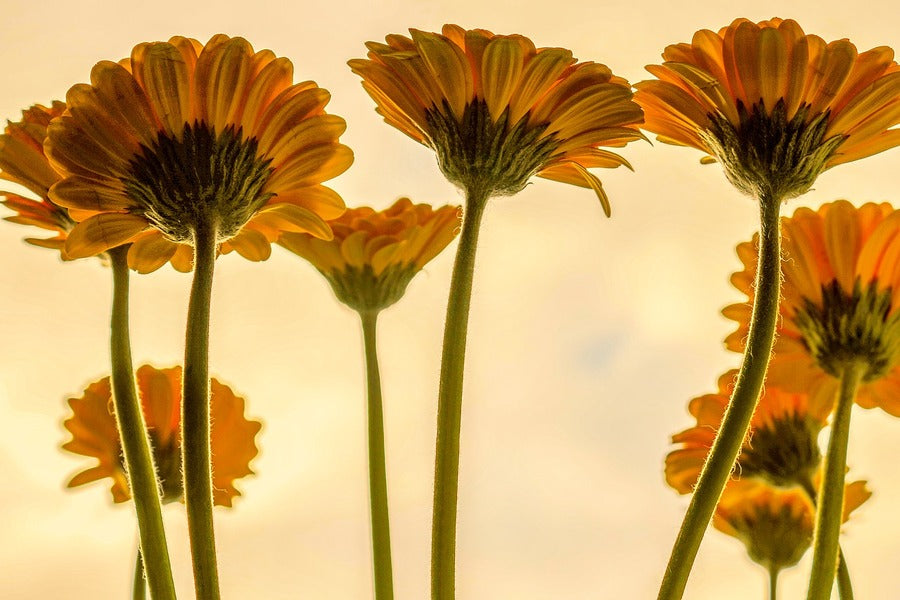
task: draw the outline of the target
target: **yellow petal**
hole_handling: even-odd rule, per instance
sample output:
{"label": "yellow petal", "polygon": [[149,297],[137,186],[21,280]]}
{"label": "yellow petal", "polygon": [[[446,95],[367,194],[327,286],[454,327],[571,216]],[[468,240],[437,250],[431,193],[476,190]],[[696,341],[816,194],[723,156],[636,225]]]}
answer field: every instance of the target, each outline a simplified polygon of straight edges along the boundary
{"label": "yellow petal", "polygon": [[136,238],[129,248],[127,257],[129,266],[139,273],[149,273],[158,269],[171,259],[177,249],[177,244],[167,239],[159,231],[152,231],[143,234]]}
{"label": "yellow petal", "polygon": [[483,95],[488,107],[491,117],[494,122],[498,121],[502,113],[507,107],[514,91],[519,85],[523,70],[524,50],[521,44],[516,39],[509,37],[496,37],[485,48],[482,59],[481,76]]}
{"label": "yellow petal", "polygon": [[66,253],[73,258],[82,258],[96,255],[109,249],[129,242],[137,235],[147,229],[149,225],[144,218],[130,214],[120,213],[104,213],[90,218],[76,225],[74,229],[70,232],[66,242]]}

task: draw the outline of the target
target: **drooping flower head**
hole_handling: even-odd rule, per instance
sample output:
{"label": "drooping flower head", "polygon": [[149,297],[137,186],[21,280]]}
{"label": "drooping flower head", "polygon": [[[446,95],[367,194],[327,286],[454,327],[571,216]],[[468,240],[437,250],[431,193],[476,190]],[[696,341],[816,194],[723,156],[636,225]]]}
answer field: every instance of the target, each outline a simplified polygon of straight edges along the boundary
{"label": "drooping flower head", "polygon": [[409,282],[423,267],[452,241],[459,229],[459,206],[445,206],[435,209],[426,204],[415,205],[407,198],[399,198],[389,209],[378,211],[368,207],[350,208],[340,217],[330,223],[334,233],[333,240],[322,240],[308,234],[284,233],[279,241],[282,246],[308,260],[327,278],[339,300],[357,311],[378,311],[395,303],[401,298]]}
{"label": "drooping flower head", "polygon": [[827,43],[820,37],[806,34],[794,20],[774,19],[757,23],[740,18],[717,33],[706,29],[695,33],[692,42],[668,46],[663,54],[664,64],[646,67],[658,80],[637,83],[636,101],[645,109],[645,129],[658,134],[660,141],[699,148],[721,163],[729,180],[740,190],[756,197],[765,194],[781,199],[796,197],[809,189],[821,171],[839,164],[866,157],[900,144],[900,105],[895,101],[900,93],[900,71],[891,48],[881,46],[861,53],[846,38]]}
{"label": "drooping flower head", "polygon": [[[714,526],[721,531],[743,542],[751,559],[768,570],[776,572],[797,564],[811,544],[814,530],[815,508],[806,494],[798,488],[788,489],[774,487],[757,480],[738,481],[727,487],[717,507],[713,520]],[[872,495],[863,480],[847,484],[845,491],[843,521],[847,520],[850,514]]]}
{"label": "drooping flower head", "polygon": [[[810,483],[821,466],[822,457],[817,442],[818,434],[825,425],[833,404],[833,398],[824,394],[791,393],[768,385],[764,390],[738,458],[734,476],[742,479],[757,478],[776,486],[791,487]],[[684,495],[692,492],[719,428],[730,399],[738,370],[732,370],[719,377],[717,393],[696,397],[689,403],[689,411],[696,420],[696,425],[673,436],[672,442],[681,446],[666,456],[665,476],[668,484]]]}
{"label": "drooping flower head", "polygon": [[65,104],[55,100],[49,108],[38,104],[22,112],[22,121],[9,122],[0,138],[0,178],[24,186],[38,198],[29,198],[14,192],[0,192],[5,198],[3,204],[18,214],[4,219],[8,221],[24,225],[29,225],[54,232],[55,236],[47,239],[27,238],[27,242],[37,246],[59,250],[64,261],[69,259],[64,248],[66,237],[75,224],[66,211],[49,200],[49,188],[61,178],[50,166],[44,154],[43,145],[50,121],[64,112]]}
{"label": "drooping flower head", "polygon": [[521,190],[533,175],[594,189],[608,214],[608,201],[598,178],[586,168],[629,165],[623,158],[598,146],[620,147],[642,137],[638,127],[642,120],[641,109],[633,102],[630,85],[601,64],[575,61],[570,50],[559,48],[536,48],[529,39],[520,35],[496,35],[483,29],[465,30],[455,25],[444,25],[441,34],[410,29],[411,37],[388,35],[385,43],[368,42],[368,58],[348,61],[353,71],[359,75],[385,121],[436,152],[439,166],[449,181],[467,191],[488,196],[513,194]]}
{"label": "drooping flower head", "polygon": [[[62,448],[74,453],[97,458],[98,464],[75,475],[68,483],[68,487],[75,487],[107,477],[112,479],[111,491],[115,502],[126,502],[131,496],[125,473],[119,436],[113,411],[110,378],[106,377],[89,385],[81,397],[68,399],[73,415],[64,422],[72,437]],[[182,462],[180,424],[181,386],[181,366],[161,370],[145,364],[137,370],[137,380],[142,407],[162,487],[164,503],[182,500],[183,493],[181,469]],[[244,418],[244,399],[235,395],[230,388],[213,378],[211,382],[211,450],[213,469],[213,497],[215,505],[232,506],[233,497],[241,495],[234,485],[235,480],[253,473],[248,465],[258,452],[254,439],[261,427],[260,422]]]}
{"label": "drooping flower head", "polygon": [[[858,209],[845,200],[826,204],[816,211],[800,207],[791,218],[783,217],[781,223],[784,235],[783,298],[780,304],[781,317],[768,377],[773,384],[790,389],[820,389],[833,397],[843,370],[855,362],[866,367],[855,402],[866,408],[879,406],[892,415],[900,416],[900,250],[900,213],[887,204],[866,204]],[[732,283],[751,298],[756,264],[755,239],[738,245],[738,254],[744,264],[744,270],[732,275]],[[738,329],[726,338],[727,348],[741,352],[748,327],[751,305],[744,303],[728,306],[722,314],[738,323]]]}
{"label": "drooping flower head", "polygon": [[46,150],[52,165],[66,177],[50,189],[50,197],[78,222],[65,245],[72,257],[88,256],[130,242],[129,263],[141,271],[163,263],[179,251],[188,262],[191,248],[178,250],[177,242],[191,243],[198,227],[214,228],[223,253],[233,249],[250,260],[265,260],[280,231],[307,232],[326,239],[332,234],[325,220],[339,216],[345,207],[337,193],[319,184],[343,172],[352,162],[352,152],[337,140],[346,127],[342,118],[324,113],[331,95],[313,82],[293,83],[293,64],[267,50],[255,52],[246,39],[214,35],[205,46],[190,38],[174,37],[167,42],[141,43],[134,48],[129,60],[100,62],[91,71],[91,83],[72,86],[67,95],[68,111],[50,126]]}

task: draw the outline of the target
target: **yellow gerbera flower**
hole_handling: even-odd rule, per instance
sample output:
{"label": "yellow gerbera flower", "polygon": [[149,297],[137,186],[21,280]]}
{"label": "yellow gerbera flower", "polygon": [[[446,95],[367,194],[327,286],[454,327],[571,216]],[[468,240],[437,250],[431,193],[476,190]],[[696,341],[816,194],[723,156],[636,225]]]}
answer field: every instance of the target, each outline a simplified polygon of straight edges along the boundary
{"label": "yellow gerbera flower", "polygon": [[16,217],[5,217],[5,220],[15,223],[34,226],[57,233],[54,237],[47,239],[26,238],[27,242],[37,246],[59,250],[63,260],[70,260],[64,249],[66,237],[75,224],[66,211],[49,200],[48,191],[60,178],[47,161],[42,147],[50,121],[64,112],[65,104],[55,100],[49,108],[39,104],[22,111],[22,121],[9,122],[0,138],[0,178],[23,186],[36,195],[38,199],[31,199],[14,192],[0,192],[5,198],[3,204],[17,213]]}
{"label": "yellow gerbera flower", "polygon": [[[757,480],[745,480],[731,484],[724,492],[715,512],[713,523],[717,529],[744,542],[751,560],[776,573],[781,569],[795,565],[811,545],[814,530],[815,508],[806,494],[800,489],[786,489],[774,487]],[[871,495],[864,481],[857,481],[846,485],[845,490],[843,521],[847,521],[851,513],[868,499]]]}
{"label": "yellow gerbera flower", "polygon": [[[821,465],[821,455],[818,445],[818,434],[825,425],[833,405],[833,397],[823,394],[792,393],[767,385],[758,405],[737,461],[736,476],[740,478],[760,478],[773,485],[787,487],[810,484]],[[684,495],[692,492],[719,428],[730,399],[738,370],[730,370],[719,378],[717,393],[696,397],[689,403],[689,411],[696,420],[696,425],[672,436],[672,442],[681,446],[666,457],[665,475],[668,484]]]}
{"label": "yellow gerbera flower", "polygon": [[339,216],[345,210],[339,195],[319,183],[343,172],[352,163],[352,152],[337,140],[346,127],[342,118],[324,113],[331,95],[311,82],[292,84],[292,63],[268,50],[256,52],[245,39],[216,35],[205,46],[190,38],[174,37],[167,42],[142,43],[135,47],[129,60],[99,62],[91,72],[91,83],[72,86],[67,95],[68,111],[50,126],[46,150],[52,165],[66,177],[50,189],[50,197],[78,222],[66,243],[66,252],[73,257],[89,256],[123,244],[133,243],[128,262],[139,270],[147,270],[175,256],[180,264],[190,263],[191,248],[178,246],[179,242],[191,243],[198,227],[213,228],[223,253],[234,249],[249,260],[265,260],[280,231],[307,232],[326,239],[332,235],[325,220]]}
{"label": "yellow gerbera flower", "polygon": [[282,246],[308,260],[327,278],[339,300],[357,311],[378,311],[393,304],[401,298],[411,278],[452,241],[459,229],[460,209],[455,206],[445,206],[435,209],[426,204],[415,205],[407,198],[400,198],[389,209],[378,211],[368,207],[351,208],[330,224],[335,236],[330,240],[322,240],[308,234],[284,233],[278,241]]}
{"label": "yellow gerbera flower", "polygon": [[594,189],[609,214],[609,203],[598,178],[586,168],[629,166],[623,158],[598,146],[620,147],[642,137],[638,127],[642,120],[641,110],[633,101],[629,82],[612,74],[606,66],[591,62],[577,63],[568,49],[535,47],[529,39],[520,35],[497,35],[481,29],[465,30],[455,25],[444,25],[441,34],[410,29],[411,39],[401,35],[387,35],[386,44],[368,42],[368,59],[355,59],[348,62],[378,106],[377,110],[389,124],[436,151],[439,165],[448,180],[469,192],[486,196],[514,194],[522,189],[532,175]]}
{"label": "yellow gerbera flower", "polygon": [[762,193],[785,199],[805,193],[822,170],[900,145],[900,129],[891,129],[900,122],[900,71],[890,48],[883,46],[861,53],[846,38],[827,43],[818,36],[805,34],[794,20],[774,19],[757,23],[739,18],[717,33],[701,29],[690,42],[668,46],[663,54],[664,64],[646,67],[658,80],[637,83],[636,101],[645,109],[645,129],[657,134],[662,142],[695,147],[711,155],[722,164],[729,179],[739,190],[757,197]]}
{"label": "yellow gerbera flower", "polygon": [[[878,406],[894,416],[900,416],[900,271],[900,213],[887,204],[867,204],[857,209],[845,200],[824,205],[816,211],[800,207],[791,218],[782,218],[781,224],[785,239],[783,268],[784,278],[778,333],[769,370],[769,382],[793,390],[818,389],[834,397],[843,370],[851,360],[862,362],[866,368],[856,399],[857,404],[867,408]],[[738,254],[744,264],[744,270],[733,275],[732,283],[752,299],[752,280],[756,270],[755,239],[738,245]],[[726,338],[727,348],[741,352],[752,304],[729,305],[722,314],[738,322],[738,329]]]}
{"label": "yellow gerbera flower", "polygon": [[[68,401],[73,413],[63,424],[73,437],[62,448],[74,453],[97,458],[98,464],[75,475],[68,483],[68,487],[74,487],[108,477],[114,481],[111,490],[115,502],[126,502],[130,497],[112,405],[110,378],[106,377],[89,385],[82,396]],[[163,491],[163,502],[182,501],[180,414],[182,368],[157,369],[145,364],[136,371],[142,406]],[[253,473],[248,465],[258,452],[254,441],[262,423],[244,418],[245,400],[237,395],[227,386],[212,378],[211,383],[211,450],[213,466],[213,497],[215,505],[232,506],[233,497],[241,495],[234,485],[235,480]]]}

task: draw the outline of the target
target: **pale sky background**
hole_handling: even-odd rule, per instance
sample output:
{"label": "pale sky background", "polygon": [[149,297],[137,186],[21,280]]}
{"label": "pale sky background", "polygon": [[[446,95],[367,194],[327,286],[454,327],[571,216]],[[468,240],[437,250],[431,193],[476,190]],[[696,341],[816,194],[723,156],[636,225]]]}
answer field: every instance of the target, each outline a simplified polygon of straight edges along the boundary
{"label": "pale sky background", "polygon": [[[664,484],[662,469],[671,434],[690,425],[687,400],[715,389],[716,378],[740,359],[721,344],[732,327],[718,312],[741,297],[727,282],[740,265],[733,248],[756,230],[756,205],[730,188],[717,165],[701,167],[699,151],[637,142],[622,151],[638,171],[599,171],[613,204],[609,221],[590,191],[538,179],[516,198],[493,200],[485,216],[471,314],[463,423],[458,560],[459,600],[653,599],[687,502]],[[439,175],[432,153],[382,122],[345,61],[365,54],[363,43],[414,27],[435,31],[448,22],[529,36],[539,46],[568,46],[579,59],[599,61],[633,82],[650,77],[642,66],[657,62],[665,45],[689,40],[696,29],[722,27],[735,18],[791,17],[827,40],[849,37],[861,51],[879,45],[900,46],[895,2],[637,2],[633,0],[553,2],[416,2],[412,0],[279,2],[192,1],[47,3],[0,0],[0,117],[18,120],[21,108],[63,97],[70,86],[86,80],[95,61],[125,57],[136,43],[186,34],[204,41],[221,31],[293,59],[296,80],[312,79],[334,93],[329,111],[347,118],[349,128],[342,140],[356,151],[355,165],[332,183],[350,205],[388,206],[398,195],[433,204],[460,203],[459,194]],[[264,421],[259,454],[233,510],[216,510],[222,591],[225,599],[363,599],[371,597],[361,336],[355,315],[335,301],[323,277],[297,257],[277,247],[267,263],[250,263],[232,254],[218,262],[212,310],[211,371],[247,398],[249,415]],[[94,259],[62,264],[56,253],[22,243],[37,231],[4,222],[0,224],[0,585],[2,599],[122,599],[129,595],[136,535],[130,506],[113,506],[106,483],[67,491],[66,480],[92,460],[62,452],[66,399],[107,373],[111,274]],[[388,466],[397,599],[427,598],[436,396],[442,329],[454,244],[413,281],[405,298],[382,315],[379,340],[386,408]],[[854,409],[849,476],[868,479],[875,495],[853,518],[842,541],[859,600],[897,599],[900,548],[899,423],[882,412]],[[181,360],[189,278],[166,267],[151,275],[133,277],[132,332],[136,365],[172,366]],[[685,598],[755,600],[765,596],[765,572],[748,560],[740,542],[711,530],[702,547]],[[900,202],[900,151],[896,150],[824,173],[813,191],[784,210],[835,200]],[[164,509],[176,579],[183,598],[193,597],[183,507]],[[810,556],[781,577],[781,598],[804,598]]]}

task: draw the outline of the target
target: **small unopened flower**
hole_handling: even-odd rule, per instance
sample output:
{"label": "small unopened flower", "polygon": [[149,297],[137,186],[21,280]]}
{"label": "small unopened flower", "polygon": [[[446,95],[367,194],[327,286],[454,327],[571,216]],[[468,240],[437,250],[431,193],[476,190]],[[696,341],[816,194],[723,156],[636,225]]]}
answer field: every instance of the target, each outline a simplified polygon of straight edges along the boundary
{"label": "small unopened flower", "polygon": [[282,246],[308,260],[326,277],[340,301],[357,311],[379,311],[397,302],[402,296],[411,279],[452,241],[459,229],[460,209],[455,206],[445,206],[435,209],[426,204],[415,205],[407,198],[399,198],[389,209],[378,211],[368,207],[350,208],[339,218],[329,223],[334,233],[332,240],[322,240],[308,234],[284,233],[278,241]]}
{"label": "small unopened flower", "polygon": [[[776,486],[789,487],[811,483],[816,472],[820,469],[822,457],[818,445],[818,435],[826,423],[833,404],[833,397],[823,394],[792,393],[767,385],[761,398],[740,452],[734,476],[741,479],[757,478]],[[696,425],[672,436],[672,441],[680,446],[666,457],[665,475],[668,484],[684,495],[692,492],[719,428],[729,401],[738,371],[732,370],[719,377],[717,392],[693,398],[689,405],[689,411],[696,420]]]}
{"label": "small unopened flower", "polygon": [[[74,453],[96,458],[99,464],[74,475],[67,486],[74,487],[108,477],[112,480],[111,492],[115,502],[126,502],[131,496],[122,459],[122,452],[113,409],[110,378],[106,377],[89,385],[82,396],[68,400],[73,415],[63,423],[73,437],[62,448]],[[162,488],[163,502],[181,501],[183,496],[180,418],[182,368],[157,369],[145,364],[137,370],[137,380],[141,403]],[[241,495],[234,485],[235,480],[254,473],[248,465],[258,452],[254,439],[262,423],[244,418],[245,399],[235,395],[230,388],[213,378],[211,382],[211,450],[213,469],[213,498],[216,505],[231,506],[234,497]]]}
{"label": "small unopened flower", "polygon": [[455,25],[445,25],[440,34],[410,29],[411,37],[390,34],[384,43],[368,42],[368,58],[348,61],[353,71],[359,75],[385,121],[435,151],[440,168],[448,180],[466,191],[484,197],[516,194],[533,175],[594,189],[609,214],[609,202],[598,178],[587,168],[628,166],[627,160],[599,146],[620,147],[643,136],[638,129],[643,117],[639,106],[633,102],[630,84],[602,64],[575,61],[570,51],[562,48],[536,48],[529,38],[519,35],[497,35],[482,29],[467,30]]}
{"label": "small unopened flower", "polygon": [[891,48],[881,46],[861,53],[846,38],[826,43],[821,37],[806,34],[794,20],[773,19],[756,23],[739,18],[718,32],[699,30],[690,43],[671,45],[663,52],[664,64],[646,67],[658,80],[638,82],[636,100],[645,109],[645,129],[658,134],[660,141],[697,148],[722,165],[730,182],[746,194],[786,199],[806,192],[821,172],[836,165],[866,157],[900,144],[900,110],[895,99],[900,95],[900,71]]}
{"label": "small unopened flower", "polygon": [[[797,564],[810,546],[813,538],[815,514],[815,506],[800,488],[790,489],[777,488],[755,480],[734,482],[727,487],[717,507],[713,520],[714,526],[721,531],[742,541],[745,545],[750,558],[770,571],[776,572]],[[864,481],[856,481],[845,486],[844,512],[843,521],[847,520],[850,514],[872,495]]]}
{"label": "small unopened flower", "polygon": [[[843,369],[854,362],[865,367],[855,402],[866,408],[879,406],[892,415],[900,416],[900,268],[900,213],[887,204],[866,204],[858,209],[845,200],[824,204],[816,211],[801,207],[790,217],[782,218],[781,225],[784,236],[783,267],[784,279],[778,332],[768,376],[770,383],[792,390],[818,389],[834,398]],[[755,239],[738,245],[738,254],[744,264],[744,270],[733,275],[732,284],[752,298],[752,282],[756,269]],[[742,351],[752,305],[742,303],[728,306],[722,313],[739,324],[737,330],[726,338],[727,348]]]}
{"label": "small unopened flower", "polygon": [[311,82],[293,84],[293,64],[267,50],[256,52],[246,40],[216,34],[205,45],[185,37],[136,45],[129,60],[100,62],[91,71],[91,83],[72,86],[67,95],[68,111],[50,126],[46,148],[51,164],[66,177],[49,190],[52,201],[68,209],[77,222],[66,243],[66,252],[73,257],[89,256],[130,242],[129,265],[139,270],[149,270],[169,260],[189,268],[192,255],[190,246],[199,227],[214,232],[222,253],[234,250],[250,260],[265,260],[271,252],[270,245],[282,231],[305,232],[327,239],[332,234],[325,220],[339,216],[345,208],[338,194],[319,184],[345,171],[352,162],[351,150],[337,141],[345,128],[344,119],[324,112],[330,93]]}

